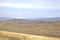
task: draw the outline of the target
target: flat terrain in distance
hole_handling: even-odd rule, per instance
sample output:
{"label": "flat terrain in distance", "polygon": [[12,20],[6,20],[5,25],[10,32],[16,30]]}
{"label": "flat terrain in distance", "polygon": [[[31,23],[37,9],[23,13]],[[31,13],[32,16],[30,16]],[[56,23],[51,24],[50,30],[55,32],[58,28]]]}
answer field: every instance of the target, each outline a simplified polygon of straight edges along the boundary
{"label": "flat terrain in distance", "polygon": [[7,21],[5,22],[0,22],[0,30],[3,31],[1,30],[6,31],[7,31],[19,33],[30,34],[43,36],[47,36],[56,37],[60,37],[60,22],[47,23],[36,23],[24,24],[19,23],[15,21]]}

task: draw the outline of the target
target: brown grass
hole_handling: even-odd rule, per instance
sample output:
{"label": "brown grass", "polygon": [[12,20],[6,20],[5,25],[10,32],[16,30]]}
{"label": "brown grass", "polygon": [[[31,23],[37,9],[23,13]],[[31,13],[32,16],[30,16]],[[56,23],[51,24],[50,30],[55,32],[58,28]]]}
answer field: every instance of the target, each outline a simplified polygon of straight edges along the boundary
{"label": "brown grass", "polygon": [[43,36],[30,35],[21,33],[16,33],[4,31],[0,31],[0,40],[60,40],[60,38],[49,37]]}
{"label": "brown grass", "polygon": [[14,22],[1,22],[0,25],[0,30],[13,32],[20,33],[30,34],[43,36],[49,36],[56,37],[60,37],[60,22],[49,23],[45,23],[39,24],[40,23],[35,24],[37,23],[33,24],[21,24]]}

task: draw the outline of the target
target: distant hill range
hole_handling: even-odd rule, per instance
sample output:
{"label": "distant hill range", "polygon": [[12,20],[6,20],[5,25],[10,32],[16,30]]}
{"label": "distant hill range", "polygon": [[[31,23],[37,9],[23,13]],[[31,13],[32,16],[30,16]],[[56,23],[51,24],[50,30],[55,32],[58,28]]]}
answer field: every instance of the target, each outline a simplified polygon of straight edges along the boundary
{"label": "distant hill range", "polygon": [[2,21],[11,20],[11,18],[7,17],[0,17],[0,21]]}
{"label": "distant hill range", "polygon": [[12,20],[12,18],[4,17],[0,17],[0,21],[11,22],[22,23],[26,23],[24,24],[29,23],[42,23],[51,22],[60,21],[60,17],[50,18],[40,18],[28,19],[17,19],[13,18]]}
{"label": "distant hill range", "polygon": [[52,18],[36,18],[32,20],[38,20],[49,21],[60,21],[60,17],[56,17]]}

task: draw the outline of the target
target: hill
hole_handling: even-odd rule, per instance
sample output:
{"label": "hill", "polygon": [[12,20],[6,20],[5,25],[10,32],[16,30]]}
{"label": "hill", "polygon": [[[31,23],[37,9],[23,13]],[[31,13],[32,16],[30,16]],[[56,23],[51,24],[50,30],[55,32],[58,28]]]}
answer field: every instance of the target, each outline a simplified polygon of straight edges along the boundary
{"label": "hill", "polygon": [[35,35],[43,36],[54,37],[58,37],[59,39],[60,35],[60,21],[49,21],[37,20],[32,20],[20,19],[10,19],[12,20],[0,21],[0,30],[2,31],[6,31],[18,33],[30,34]]}
{"label": "hill", "polygon": [[38,20],[42,21],[40,20],[45,21],[60,21],[60,17],[55,17],[51,18],[35,18],[31,20],[37,20],[40,21]]}
{"label": "hill", "polygon": [[[11,18],[11,19],[5,19],[5,20],[3,20],[2,22],[15,22],[15,23],[19,23],[19,24],[33,24],[33,23],[54,23],[54,22],[59,22],[60,21],[60,17],[56,17],[56,18],[14,19],[14,18],[13,19]],[[0,22],[1,22],[1,21]]]}
{"label": "hill", "polygon": [[36,35],[40,35],[53,36],[60,37],[60,22],[47,23],[28,23],[30,24],[26,23],[22,23],[18,21],[19,22],[15,21],[7,21],[5,22],[0,22],[0,30],[8,31],[20,33],[32,34]]}
{"label": "hill", "polygon": [[11,18],[7,17],[0,17],[0,21],[2,21],[11,20]]}
{"label": "hill", "polygon": [[0,40],[60,40],[60,38],[50,37],[42,36],[30,35],[21,33],[17,33],[5,31],[0,31]]}
{"label": "hill", "polygon": [[60,21],[60,17],[48,18],[37,18],[25,19],[14,18],[4,17],[0,17],[0,21],[3,20],[3,21],[6,20],[10,20],[21,21]]}

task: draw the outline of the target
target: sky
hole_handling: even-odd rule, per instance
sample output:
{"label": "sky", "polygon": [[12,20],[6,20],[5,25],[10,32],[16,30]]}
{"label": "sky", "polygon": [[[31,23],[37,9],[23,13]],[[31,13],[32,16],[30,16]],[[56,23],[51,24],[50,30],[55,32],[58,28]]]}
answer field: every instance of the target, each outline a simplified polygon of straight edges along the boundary
{"label": "sky", "polygon": [[60,17],[60,0],[0,0],[0,17],[5,17],[18,18],[47,18],[56,17]]}

